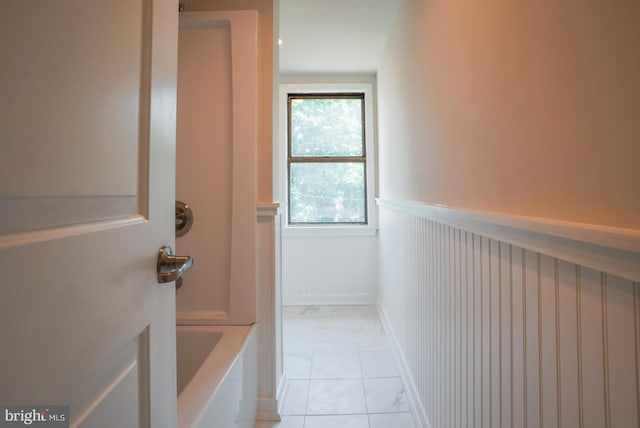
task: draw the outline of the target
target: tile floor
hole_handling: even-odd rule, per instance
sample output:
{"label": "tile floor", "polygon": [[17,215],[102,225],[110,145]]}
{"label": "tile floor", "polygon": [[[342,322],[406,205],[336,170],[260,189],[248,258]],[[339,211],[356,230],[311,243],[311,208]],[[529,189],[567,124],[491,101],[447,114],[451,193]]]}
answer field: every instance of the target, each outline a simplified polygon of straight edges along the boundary
{"label": "tile floor", "polygon": [[376,310],[375,306],[288,306],[283,308],[284,369],[288,380],[287,390],[281,414],[283,419],[280,423],[258,422],[255,428],[414,428],[413,421],[391,349]]}

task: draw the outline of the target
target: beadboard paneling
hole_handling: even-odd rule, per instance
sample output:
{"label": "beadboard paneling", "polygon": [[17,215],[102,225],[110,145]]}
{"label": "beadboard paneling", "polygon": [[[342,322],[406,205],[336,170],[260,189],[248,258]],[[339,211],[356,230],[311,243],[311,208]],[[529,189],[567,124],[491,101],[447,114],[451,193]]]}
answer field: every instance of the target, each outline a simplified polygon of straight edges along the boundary
{"label": "beadboard paneling", "polygon": [[377,271],[376,267],[377,257],[376,236],[288,236],[284,234],[282,242],[282,298],[285,305],[334,304],[376,304]]}
{"label": "beadboard paneling", "polygon": [[638,427],[640,407],[638,358],[640,351],[640,299],[638,283],[579,265],[388,207],[380,206],[379,304],[404,364],[408,394],[413,396],[416,413],[424,426],[441,427]]}
{"label": "beadboard paneling", "polygon": [[280,216],[278,203],[258,203],[256,211],[257,219],[257,233],[256,248],[258,264],[256,274],[256,290],[259,310],[258,337],[258,345],[260,358],[258,364],[258,398],[256,420],[279,420],[278,412],[279,402],[282,398],[279,394],[280,386],[284,376],[282,364],[282,329],[280,291]]}

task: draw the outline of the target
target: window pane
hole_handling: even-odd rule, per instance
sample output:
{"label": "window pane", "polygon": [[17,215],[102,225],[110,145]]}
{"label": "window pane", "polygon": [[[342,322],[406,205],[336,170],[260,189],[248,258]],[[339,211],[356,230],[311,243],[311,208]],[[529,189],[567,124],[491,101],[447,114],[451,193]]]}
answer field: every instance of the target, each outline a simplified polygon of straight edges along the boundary
{"label": "window pane", "polygon": [[363,156],[362,98],[291,98],[291,156]]}
{"label": "window pane", "polygon": [[365,205],[365,184],[364,163],[358,162],[350,163],[292,163],[290,173],[290,223],[318,223],[322,222],[335,223],[362,223],[366,222]]}

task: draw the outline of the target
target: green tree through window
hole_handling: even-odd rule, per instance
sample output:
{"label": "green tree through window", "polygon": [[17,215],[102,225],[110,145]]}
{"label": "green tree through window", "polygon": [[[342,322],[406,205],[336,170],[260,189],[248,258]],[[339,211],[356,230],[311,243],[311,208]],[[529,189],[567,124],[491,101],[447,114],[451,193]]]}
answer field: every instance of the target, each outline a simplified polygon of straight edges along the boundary
{"label": "green tree through window", "polygon": [[366,163],[364,121],[364,94],[356,94],[289,94],[288,99],[288,120],[289,222],[295,224],[334,223],[367,224],[366,197]]}

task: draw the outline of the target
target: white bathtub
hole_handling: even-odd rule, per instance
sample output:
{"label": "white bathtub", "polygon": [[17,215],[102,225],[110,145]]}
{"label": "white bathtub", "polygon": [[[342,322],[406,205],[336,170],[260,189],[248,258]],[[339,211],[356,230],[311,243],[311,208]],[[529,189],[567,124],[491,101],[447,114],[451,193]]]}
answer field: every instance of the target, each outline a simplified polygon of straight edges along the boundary
{"label": "white bathtub", "polygon": [[201,427],[230,428],[253,428],[255,419],[257,404],[257,342],[255,326],[177,326],[178,426],[182,428]]}

